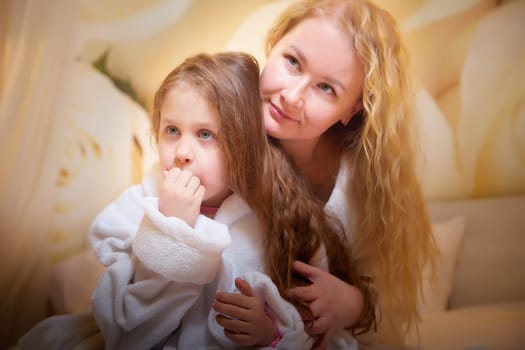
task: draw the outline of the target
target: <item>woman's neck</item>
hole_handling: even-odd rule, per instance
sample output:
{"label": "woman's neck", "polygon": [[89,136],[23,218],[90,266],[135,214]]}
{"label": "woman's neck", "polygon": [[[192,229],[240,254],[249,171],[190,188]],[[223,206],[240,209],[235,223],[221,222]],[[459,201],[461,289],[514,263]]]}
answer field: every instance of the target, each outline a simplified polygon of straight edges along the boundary
{"label": "woman's neck", "polygon": [[280,140],[279,142],[285,154],[289,156],[293,161],[295,166],[302,171],[308,168],[313,164],[318,157],[318,153],[320,153],[321,149],[319,145],[320,141],[320,137],[315,139],[307,140]]}
{"label": "woman's neck", "polygon": [[329,135],[329,130],[316,139],[306,140],[283,140],[279,141],[284,153],[288,155],[293,161],[295,166],[298,170],[306,179],[312,191],[318,199],[324,202],[328,200],[333,189],[339,168],[339,164],[341,155],[341,150],[335,139]]}

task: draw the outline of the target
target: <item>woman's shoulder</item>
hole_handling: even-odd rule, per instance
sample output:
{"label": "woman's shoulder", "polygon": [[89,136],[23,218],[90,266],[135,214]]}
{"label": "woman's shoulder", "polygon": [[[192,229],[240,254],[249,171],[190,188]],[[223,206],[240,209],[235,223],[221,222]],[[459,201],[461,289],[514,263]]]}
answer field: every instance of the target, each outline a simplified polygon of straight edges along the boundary
{"label": "woman's shoulder", "polygon": [[349,181],[351,174],[350,170],[351,166],[349,162],[343,157],[341,159],[339,169],[334,187],[330,196],[325,206],[325,212],[329,215],[335,217],[343,225],[344,231],[348,234],[350,232],[351,218],[350,201],[348,187]]}
{"label": "woman's shoulder", "polygon": [[350,175],[350,163],[343,157],[340,161],[335,183],[329,198],[325,206],[326,207],[338,206],[342,202],[346,202],[348,193],[347,189]]}

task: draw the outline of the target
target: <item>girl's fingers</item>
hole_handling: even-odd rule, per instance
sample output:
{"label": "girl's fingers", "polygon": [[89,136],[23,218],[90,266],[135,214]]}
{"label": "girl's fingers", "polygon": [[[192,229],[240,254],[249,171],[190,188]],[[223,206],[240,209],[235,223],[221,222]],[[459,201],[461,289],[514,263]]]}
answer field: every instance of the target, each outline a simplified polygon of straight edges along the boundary
{"label": "girl's fingers", "polygon": [[216,316],[216,320],[218,324],[224,328],[224,329],[234,333],[245,333],[245,334],[249,333],[250,329],[249,326],[251,325],[245,321],[234,318],[227,317],[220,314]]}
{"label": "girl's fingers", "polygon": [[187,189],[190,193],[195,194],[199,188],[200,184],[200,180],[199,178],[195,176],[191,176],[186,186]]}
{"label": "girl's fingers", "polygon": [[216,294],[216,303],[221,303],[226,305],[230,305],[236,307],[247,309],[251,308],[250,298],[242,294],[236,293],[229,293],[221,292]]}
{"label": "girl's fingers", "polygon": [[233,332],[225,328],[224,331],[225,336],[235,343],[242,346],[252,346],[253,344],[252,336],[247,334]]}
{"label": "girl's fingers", "polygon": [[179,168],[173,168],[169,171],[164,170],[165,177],[169,180],[178,188],[182,191],[187,191],[196,198],[202,200],[204,198],[205,190],[203,186],[202,186],[198,177],[193,175],[190,171],[186,170],[182,170]]}
{"label": "girl's fingers", "polygon": [[165,178],[169,179],[174,182],[176,181],[182,169],[175,167],[169,170],[164,170]]}
{"label": "girl's fingers", "polygon": [[200,184],[195,193],[195,199],[200,203],[202,203],[203,200],[205,195],[205,187],[201,185]]}
{"label": "girl's fingers", "polygon": [[193,176],[191,172],[187,170],[182,170],[175,181],[176,181],[176,185],[182,189],[187,187],[190,181],[190,180]]}
{"label": "girl's fingers", "polygon": [[235,280],[235,284],[236,286],[243,295],[251,297],[254,296],[253,291],[251,287],[248,282],[238,277]]}

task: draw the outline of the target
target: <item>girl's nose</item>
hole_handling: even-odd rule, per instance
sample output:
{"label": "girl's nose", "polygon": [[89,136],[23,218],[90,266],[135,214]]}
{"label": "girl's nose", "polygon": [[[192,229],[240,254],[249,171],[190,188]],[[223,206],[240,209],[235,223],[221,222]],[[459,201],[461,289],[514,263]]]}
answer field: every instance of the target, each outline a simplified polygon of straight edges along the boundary
{"label": "girl's nose", "polygon": [[304,96],[303,96],[308,83],[307,79],[302,79],[294,81],[290,81],[286,88],[281,91],[281,95],[286,104],[298,108],[303,106]]}
{"label": "girl's nose", "polygon": [[190,141],[185,139],[181,139],[177,144],[176,148],[175,157],[175,162],[178,167],[183,167],[183,166],[191,164],[194,158]]}

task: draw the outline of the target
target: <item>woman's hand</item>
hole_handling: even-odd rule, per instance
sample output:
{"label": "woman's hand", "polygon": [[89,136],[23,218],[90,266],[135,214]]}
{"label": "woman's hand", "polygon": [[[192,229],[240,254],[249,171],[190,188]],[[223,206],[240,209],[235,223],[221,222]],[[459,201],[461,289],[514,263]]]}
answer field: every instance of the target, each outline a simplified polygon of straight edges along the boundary
{"label": "woman's hand", "polygon": [[335,332],[341,329],[350,327],[356,323],[362,311],[363,305],[363,297],[360,291],[355,287],[346,283],[327,272],[321,269],[299,261],[294,261],[293,266],[295,271],[312,282],[312,285],[292,288],[287,291],[288,295],[299,299],[309,304],[310,309],[314,317],[314,323],[310,333],[319,336],[312,349],[326,349],[330,339]]}
{"label": "woman's hand", "polygon": [[243,346],[266,346],[271,343],[274,337],[273,323],[269,316],[266,315],[264,305],[254,294],[249,284],[241,278],[235,278],[235,286],[240,290],[241,294],[235,293],[217,293],[215,302],[212,308],[219,314],[216,318],[217,323],[223,327],[225,336],[237,344]]}

